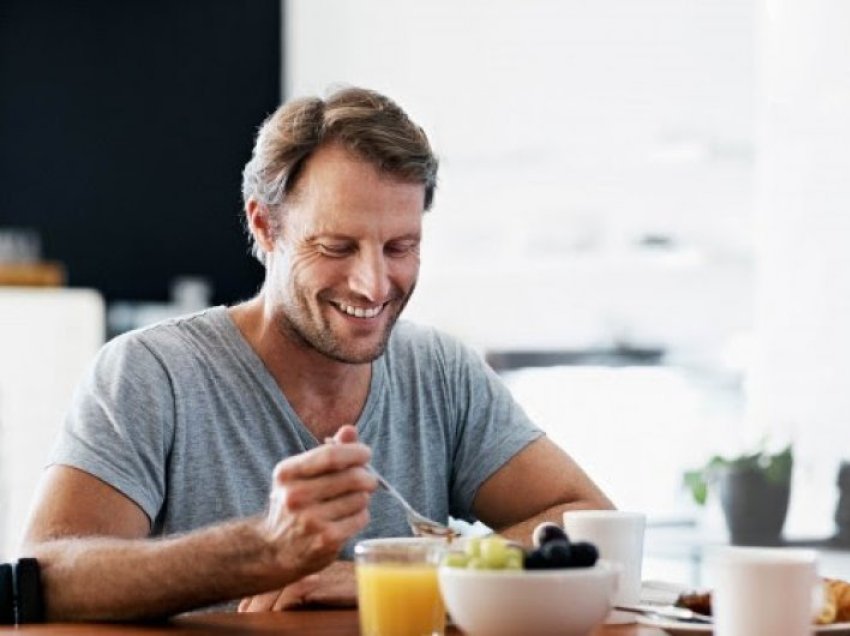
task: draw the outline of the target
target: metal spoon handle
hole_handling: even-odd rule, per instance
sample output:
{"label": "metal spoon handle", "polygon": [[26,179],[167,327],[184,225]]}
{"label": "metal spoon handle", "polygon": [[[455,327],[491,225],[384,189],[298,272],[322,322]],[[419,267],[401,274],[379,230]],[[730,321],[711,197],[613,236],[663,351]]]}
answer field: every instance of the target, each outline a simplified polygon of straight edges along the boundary
{"label": "metal spoon handle", "polygon": [[367,470],[373,474],[378,482],[378,484],[392,496],[404,507],[406,511],[415,513],[415,511],[403,496],[368,462],[365,466]]}

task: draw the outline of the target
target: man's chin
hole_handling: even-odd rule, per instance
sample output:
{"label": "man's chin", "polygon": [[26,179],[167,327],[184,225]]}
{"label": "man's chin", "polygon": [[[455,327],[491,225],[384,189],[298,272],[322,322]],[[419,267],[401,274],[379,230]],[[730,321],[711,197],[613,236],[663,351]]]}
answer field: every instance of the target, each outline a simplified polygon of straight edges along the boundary
{"label": "man's chin", "polygon": [[331,335],[332,342],[328,342],[329,346],[324,349],[323,353],[338,361],[353,364],[363,364],[371,362],[383,355],[398,317],[397,313],[385,317],[386,323],[378,328],[372,327],[368,331],[364,330],[352,329],[350,325],[346,325],[341,329],[330,329],[327,335]]}
{"label": "man's chin", "polygon": [[387,340],[382,341],[384,342],[366,347],[333,347],[332,349],[324,351],[325,355],[339,362],[350,364],[363,364],[370,363],[379,358],[385,352]]}

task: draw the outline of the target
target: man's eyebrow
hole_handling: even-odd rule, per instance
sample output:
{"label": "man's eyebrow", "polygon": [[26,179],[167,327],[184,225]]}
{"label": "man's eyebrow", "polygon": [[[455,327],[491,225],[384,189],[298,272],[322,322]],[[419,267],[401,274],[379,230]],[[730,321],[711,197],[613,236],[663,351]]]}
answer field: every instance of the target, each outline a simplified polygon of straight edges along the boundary
{"label": "man's eyebrow", "polygon": [[403,240],[410,240],[421,241],[421,233],[417,232],[410,233],[394,237],[389,240],[395,241]]}
{"label": "man's eyebrow", "polygon": [[347,240],[355,240],[354,238],[348,235],[336,233],[328,232],[319,232],[306,237],[306,241],[310,242],[314,242],[320,240],[338,240],[342,241]]}

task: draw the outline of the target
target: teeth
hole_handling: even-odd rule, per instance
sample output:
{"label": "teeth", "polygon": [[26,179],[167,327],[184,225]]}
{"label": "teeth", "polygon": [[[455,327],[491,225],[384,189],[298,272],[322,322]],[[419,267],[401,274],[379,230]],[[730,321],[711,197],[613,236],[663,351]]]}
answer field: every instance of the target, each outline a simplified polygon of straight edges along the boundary
{"label": "teeth", "polygon": [[383,304],[373,308],[365,308],[355,307],[339,303],[337,306],[344,312],[350,315],[361,318],[371,318],[377,316],[383,308]]}

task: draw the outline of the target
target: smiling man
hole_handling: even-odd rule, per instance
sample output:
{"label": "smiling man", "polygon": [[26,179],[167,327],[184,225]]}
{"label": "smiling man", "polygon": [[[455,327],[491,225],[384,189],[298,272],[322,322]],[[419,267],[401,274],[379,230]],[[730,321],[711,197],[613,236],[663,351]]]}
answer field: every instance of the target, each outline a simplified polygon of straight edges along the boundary
{"label": "smiling man", "polygon": [[[351,551],[358,537],[410,535],[402,509],[383,492],[370,496],[376,484],[363,465],[370,460],[422,513],[436,520],[478,519],[510,537],[527,542],[533,526],[572,508],[612,505],[578,466],[534,426],[481,358],[447,335],[397,319],[416,287],[423,216],[432,203],[438,165],[424,132],[391,100],[372,91],[350,88],[322,98],[299,99],[281,107],[262,126],[242,181],[246,218],[256,253],[267,269],[264,285],[256,297],[233,307],[217,307],[122,336],[107,344],[75,396],[26,534],[26,546],[41,563],[48,617],[57,619],[130,618],[161,615],[240,598],[242,611],[280,609],[307,602],[354,603]],[[322,444],[329,437],[343,444]]]}

